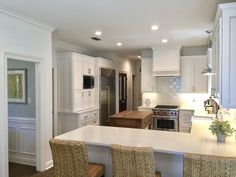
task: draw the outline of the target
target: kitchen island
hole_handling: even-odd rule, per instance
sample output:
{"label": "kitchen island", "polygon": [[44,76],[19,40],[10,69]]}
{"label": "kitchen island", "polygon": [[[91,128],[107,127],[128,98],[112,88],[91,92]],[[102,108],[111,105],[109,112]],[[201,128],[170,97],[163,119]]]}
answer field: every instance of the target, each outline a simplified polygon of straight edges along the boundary
{"label": "kitchen island", "polygon": [[111,126],[120,127],[136,128],[140,128],[144,129],[147,128],[151,129],[152,127],[153,121],[152,123],[153,118],[153,114],[152,112],[142,111],[124,111],[122,112],[121,112],[114,114],[109,117],[110,118]]}
{"label": "kitchen island", "polygon": [[155,153],[156,167],[157,170],[161,171],[163,177],[182,177],[183,173],[183,153],[193,153],[223,156],[232,157],[236,157],[236,147],[235,136],[228,138],[225,144],[218,144],[216,141],[216,137],[211,134],[208,129],[211,122],[209,119],[192,119],[192,128],[191,133],[168,132],[164,131],[149,130],[126,128],[96,126],[86,126],[61,135],[55,138],[67,140],[80,140],[86,142],[90,161],[102,163],[106,165],[106,176],[111,177],[111,167],[110,144],[118,144],[130,146],[146,147],[148,146],[153,148]]}

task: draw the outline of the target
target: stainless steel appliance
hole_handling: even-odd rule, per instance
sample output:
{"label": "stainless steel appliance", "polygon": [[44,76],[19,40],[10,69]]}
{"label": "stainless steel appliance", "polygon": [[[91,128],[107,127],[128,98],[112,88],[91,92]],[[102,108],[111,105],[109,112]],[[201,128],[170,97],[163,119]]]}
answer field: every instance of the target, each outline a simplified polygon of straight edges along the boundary
{"label": "stainless steel appliance", "polygon": [[179,132],[179,115],[178,106],[170,105],[158,105],[154,108],[153,109],[153,129],[158,130],[175,131]]}
{"label": "stainless steel appliance", "polygon": [[100,113],[100,124],[103,125],[110,125],[109,116],[115,113],[116,106],[115,91],[115,85],[116,81],[115,76],[115,71],[114,69],[100,68],[100,74],[99,83],[100,87],[99,91]]}

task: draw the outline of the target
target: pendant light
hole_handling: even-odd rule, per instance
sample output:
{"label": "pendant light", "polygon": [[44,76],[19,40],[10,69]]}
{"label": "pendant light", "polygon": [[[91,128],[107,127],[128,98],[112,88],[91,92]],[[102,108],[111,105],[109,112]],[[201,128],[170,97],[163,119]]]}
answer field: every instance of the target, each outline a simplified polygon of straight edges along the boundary
{"label": "pendant light", "polygon": [[207,50],[208,63],[207,68],[202,71],[201,74],[206,75],[212,75],[212,70],[210,66],[212,64],[210,64],[212,59],[212,55],[211,52],[212,54],[211,43],[210,37],[212,32],[211,30],[207,30],[206,32],[208,35],[208,52]]}

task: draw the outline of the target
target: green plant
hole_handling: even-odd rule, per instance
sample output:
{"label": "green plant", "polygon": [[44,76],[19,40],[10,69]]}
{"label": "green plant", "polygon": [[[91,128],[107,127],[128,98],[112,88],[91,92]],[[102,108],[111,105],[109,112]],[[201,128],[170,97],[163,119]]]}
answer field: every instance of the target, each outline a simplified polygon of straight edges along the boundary
{"label": "green plant", "polygon": [[230,136],[236,131],[234,128],[231,128],[229,121],[221,121],[217,119],[215,119],[210,126],[209,129],[213,135],[224,135],[225,137]]}

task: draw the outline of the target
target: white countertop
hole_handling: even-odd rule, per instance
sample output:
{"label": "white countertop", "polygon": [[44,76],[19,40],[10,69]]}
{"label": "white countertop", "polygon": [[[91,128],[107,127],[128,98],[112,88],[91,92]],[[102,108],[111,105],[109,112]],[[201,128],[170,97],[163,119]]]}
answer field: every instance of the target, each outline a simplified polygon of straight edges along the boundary
{"label": "white countertop", "polygon": [[220,144],[216,142],[216,137],[212,135],[208,129],[211,121],[207,119],[193,119],[192,124],[192,129],[191,133],[169,132],[165,131],[149,130],[140,129],[122,128],[115,127],[95,126],[91,125],[80,128],[56,137],[59,139],[84,141],[90,145],[109,146],[114,143],[123,145],[132,146],[145,147],[149,146],[153,148],[155,152],[160,152],[178,154],[182,154],[186,152],[191,153],[205,154],[212,155],[221,156],[236,157],[236,145],[235,136],[227,138],[225,144]]}

